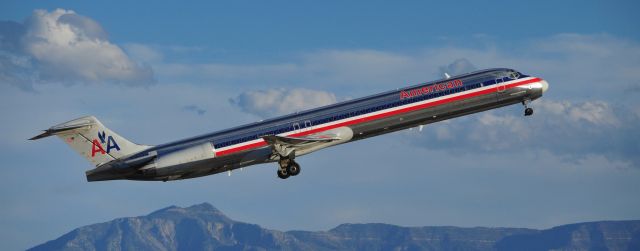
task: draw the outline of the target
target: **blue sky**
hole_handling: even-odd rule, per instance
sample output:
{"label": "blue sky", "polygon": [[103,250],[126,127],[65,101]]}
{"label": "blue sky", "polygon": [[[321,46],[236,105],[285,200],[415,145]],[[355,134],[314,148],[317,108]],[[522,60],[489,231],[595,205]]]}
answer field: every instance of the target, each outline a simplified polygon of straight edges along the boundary
{"label": "blue sky", "polygon": [[[235,219],[281,230],[326,230],[345,222],[380,222],[402,225],[512,226],[542,228],[579,221],[636,219],[640,218],[640,131],[640,32],[635,1],[538,1],[530,3],[459,1],[452,3],[407,2],[392,4],[379,1],[343,2],[280,1],[276,2],[203,2],[178,5],[172,2],[153,2],[5,1],[0,4],[0,114],[3,118],[0,154],[4,179],[0,186],[0,240],[8,249],[24,249],[59,236],[79,226],[120,217],[141,215],[165,206],[210,202]],[[427,126],[423,131],[409,130],[332,148],[300,158],[303,174],[283,182],[275,177],[275,165],[261,165],[234,172],[233,176],[220,175],[167,183],[121,181],[86,183],[84,173],[91,165],[55,138],[30,143],[25,140],[49,126],[88,114],[96,115],[105,125],[137,143],[158,144],[278,115],[443,77],[442,72],[457,73],[489,67],[509,67],[547,79],[552,86],[542,99],[534,102],[535,116],[524,118],[518,105]]]}

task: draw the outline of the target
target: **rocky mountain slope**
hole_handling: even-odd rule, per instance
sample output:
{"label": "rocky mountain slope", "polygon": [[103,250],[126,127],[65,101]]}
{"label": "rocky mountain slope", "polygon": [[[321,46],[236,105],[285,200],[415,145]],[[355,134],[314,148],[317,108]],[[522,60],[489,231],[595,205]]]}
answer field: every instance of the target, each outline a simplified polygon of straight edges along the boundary
{"label": "rocky mountain slope", "polygon": [[109,222],[95,224],[78,228],[56,239],[37,246],[29,250],[553,250],[640,250],[640,221],[612,221],[581,223],[561,226],[545,230],[517,228],[493,228],[477,227],[471,228],[449,227],[403,227],[385,224],[344,224],[328,231],[291,231],[285,232],[265,229],[257,225],[234,221],[212,206],[206,203],[185,208],[169,207],[141,217],[120,218]]}

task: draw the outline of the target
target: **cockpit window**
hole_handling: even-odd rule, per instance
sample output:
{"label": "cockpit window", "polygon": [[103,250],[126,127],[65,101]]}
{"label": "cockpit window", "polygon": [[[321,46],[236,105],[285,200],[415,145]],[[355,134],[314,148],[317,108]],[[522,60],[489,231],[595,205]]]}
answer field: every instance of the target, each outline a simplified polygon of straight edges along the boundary
{"label": "cockpit window", "polygon": [[525,78],[530,76],[523,74],[519,72],[518,71],[519,77],[520,78]]}
{"label": "cockpit window", "polygon": [[515,71],[511,72],[508,75],[509,78],[512,79],[518,79],[520,77],[520,73]]}

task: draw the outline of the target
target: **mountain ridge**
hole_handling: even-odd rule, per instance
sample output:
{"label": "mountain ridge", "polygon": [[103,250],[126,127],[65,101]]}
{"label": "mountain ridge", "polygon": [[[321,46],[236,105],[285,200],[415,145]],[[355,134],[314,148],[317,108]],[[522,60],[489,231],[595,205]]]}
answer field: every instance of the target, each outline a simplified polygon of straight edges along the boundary
{"label": "mountain ridge", "polygon": [[186,207],[171,206],[157,210],[143,216],[118,218],[111,221],[93,224],[77,228],[55,239],[36,246],[28,250],[550,250],[640,250],[640,220],[620,221],[600,221],[568,224],[542,230],[525,228],[491,227],[467,227],[441,226],[406,227],[380,223],[344,223],[326,231],[310,231],[300,230],[282,231],[265,229],[258,225],[233,220],[209,203],[202,203]]}

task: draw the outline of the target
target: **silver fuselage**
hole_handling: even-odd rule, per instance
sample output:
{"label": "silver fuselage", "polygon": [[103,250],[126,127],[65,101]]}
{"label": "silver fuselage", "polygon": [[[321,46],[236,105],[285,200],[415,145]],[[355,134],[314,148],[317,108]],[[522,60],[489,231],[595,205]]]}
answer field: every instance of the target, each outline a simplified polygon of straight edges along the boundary
{"label": "silver fuselage", "polygon": [[511,69],[490,69],[452,77],[331,105],[191,138],[153,147],[99,167],[87,172],[87,180],[92,181],[120,179],[141,180],[170,180],[191,178],[214,174],[256,164],[278,161],[278,156],[274,156],[272,147],[261,138],[266,135],[275,135],[295,137],[318,134],[332,130],[349,136],[343,140],[300,148],[294,155],[299,156],[328,147],[453,118],[505,106],[534,100],[542,96],[548,85],[545,81],[539,78],[523,75]]}

